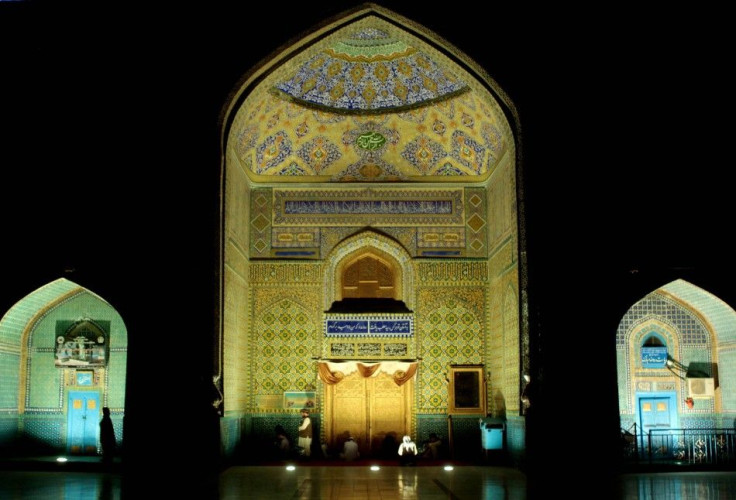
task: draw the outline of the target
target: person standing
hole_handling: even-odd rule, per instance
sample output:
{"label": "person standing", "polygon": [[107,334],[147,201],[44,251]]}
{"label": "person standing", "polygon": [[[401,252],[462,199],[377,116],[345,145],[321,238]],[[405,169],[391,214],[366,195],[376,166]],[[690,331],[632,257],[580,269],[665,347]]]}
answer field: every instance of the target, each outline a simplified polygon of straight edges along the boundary
{"label": "person standing", "polygon": [[110,409],[107,407],[102,407],[103,415],[99,424],[100,430],[100,440],[102,452],[102,459],[103,463],[108,464],[112,463],[116,445],[115,431],[114,430],[113,423],[110,416]]}
{"label": "person standing", "polygon": [[312,425],[308,409],[304,408],[301,412],[302,421],[298,428],[298,446],[302,448],[305,458],[309,458],[311,454],[312,430]]}

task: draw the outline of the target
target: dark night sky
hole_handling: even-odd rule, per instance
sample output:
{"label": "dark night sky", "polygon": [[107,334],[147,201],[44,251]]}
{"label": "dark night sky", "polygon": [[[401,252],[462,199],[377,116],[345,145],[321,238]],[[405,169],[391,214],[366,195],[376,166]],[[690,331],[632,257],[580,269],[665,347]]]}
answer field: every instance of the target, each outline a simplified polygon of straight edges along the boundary
{"label": "dark night sky", "polygon": [[[207,343],[213,324],[219,172],[218,121],[220,110],[241,76],[272,51],[322,20],[361,2],[326,2],[253,10],[251,1],[239,6],[211,2],[153,12],[146,3],[0,2],[2,57],[0,116],[4,130],[0,158],[0,217],[4,271],[0,276],[0,314],[41,285],[63,275],[101,295],[121,311],[131,334],[131,347],[143,352],[150,336],[161,335],[176,342],[171,355],[192,354]],[[677,276],[688,279],[735,306],[732,230],[732,82],[725,12],[644,9],[619,3],[614,7],[517,6],[498,9],[491,4],[486,15],[468,14],[468,7],[448,11],[425,2],[378,2],[438,33],[484,67],[515,103],[521,119],[532,328],[541,336],[542,361],[551,387],[570,376],[576,357],[565,354],[571,349],[599,350],[604,374],[577,387],[604,391],[601,404],[615,412],[615,373],[611,373],[615,322],[635,300]],[[187,359],[192,373],[207,373],[207,360]],[[139,353],[141,363],[160,367],[161,359]]]}

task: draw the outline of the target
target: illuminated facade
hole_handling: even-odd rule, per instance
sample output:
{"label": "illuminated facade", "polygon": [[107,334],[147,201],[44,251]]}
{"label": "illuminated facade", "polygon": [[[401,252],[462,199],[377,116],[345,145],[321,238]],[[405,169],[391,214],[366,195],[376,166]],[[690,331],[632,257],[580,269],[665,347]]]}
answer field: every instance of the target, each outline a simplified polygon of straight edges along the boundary
{"label": "illuminated facade", "polygon": [[[276,424],[294,430],[298,426],[300,406],[309,405],[319,438],[330,448],[340,448],[346,432],[355,436],[365,457],[374,453],[387,434],[408,434],[420,442],[433,433],[452,439],[456,456],[471,456],[481,446],[478,418],[492,415],[507,420],[506,447],[516,455],[524,451],[524,419],[520,405],[524,373],[528,373],[528,335],[523,314],[525,298],[520,235],[518,120],[512,103],[484,71],[444,40],[412,22],[376,6],[367,6],[324,24],[247,75],[227,106],[222,134],[223,160],[219,361],[215,382],[223,398],[217,403],[223,415],[221,433],[226,454],[237,451],[241,443],[270,442]],[[461,367],[480,367],[479,396],[471,394],[467,408],[457,402],[459,386],[449,387],[452,370]]]}

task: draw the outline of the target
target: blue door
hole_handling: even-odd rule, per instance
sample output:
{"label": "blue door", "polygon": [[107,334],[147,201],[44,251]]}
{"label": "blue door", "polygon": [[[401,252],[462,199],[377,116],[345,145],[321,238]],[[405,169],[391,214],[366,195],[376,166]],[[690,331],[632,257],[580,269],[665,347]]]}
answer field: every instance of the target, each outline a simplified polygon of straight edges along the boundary
{"label": "blue door", "polygon": [[67,444],[68,450],[71,454],[82,455],[97,455],[97,445],[100,419],[99,396],[98,392],[76,391],[70,391],[68,397],[68,417]]}
{"label": "blue door", "polygon": [[639,417],[641,428],[641,451],[647,450],[664,459],[671,451],[674,445],[674,436],[668,431],[677,427],[677,418],[674,394],[643,395],[639,399]]}
{"label": "blue door", "polygon": [[648,397],[640,399],[639,407],[641,422],[641,427],[644,433],[648,433],[651,430],[660,430],[672,428],[671,401],[669,397]]}

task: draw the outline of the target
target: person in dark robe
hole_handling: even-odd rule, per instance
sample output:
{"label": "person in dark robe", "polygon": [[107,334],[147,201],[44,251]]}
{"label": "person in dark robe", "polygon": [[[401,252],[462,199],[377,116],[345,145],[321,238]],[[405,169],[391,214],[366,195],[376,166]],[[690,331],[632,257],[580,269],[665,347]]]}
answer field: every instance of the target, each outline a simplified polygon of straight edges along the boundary
{"label": "person in dark robe", "polygon": [[102,461],[107,464],[111,464],[115,453],[116,443],[115,433],[112,421],[110,415],[110,409],[107,407],[102,407],[103,415],[99,424],[100,428],[100,440],[102,452]]}

